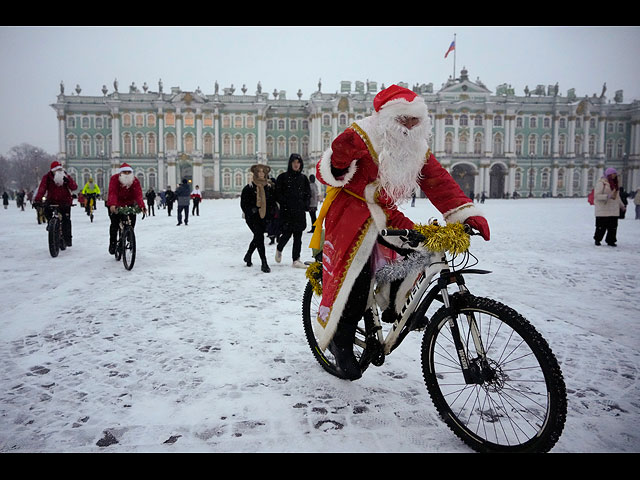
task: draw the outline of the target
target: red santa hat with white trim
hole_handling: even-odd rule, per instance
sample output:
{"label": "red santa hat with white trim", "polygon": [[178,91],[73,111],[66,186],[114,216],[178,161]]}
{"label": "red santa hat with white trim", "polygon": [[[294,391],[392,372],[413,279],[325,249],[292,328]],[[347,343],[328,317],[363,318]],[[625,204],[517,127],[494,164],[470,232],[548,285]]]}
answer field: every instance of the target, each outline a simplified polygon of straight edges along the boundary
{"label": "red santa hat with white trim", "polygon": [[409,116],[423,118],[428,115],[428,109],[423,98],[418,95],[414,92],[406,88],[394,84],[378,93],[373,100],[373,105],[376,112],[396,116]]}
{"label": "red santa hat with white trim", "polygon": [[121,172],[129,171],[133,172],[133,171],[132,167],[128,164],[126,163],[122,163],[118,170],[118,173],[123,173]]}
{"label": "red santa hat with white trim", "polygon": [[63,168],[60,162],[56,161],[53,161],[50,166],[50,169],[52,172]]}

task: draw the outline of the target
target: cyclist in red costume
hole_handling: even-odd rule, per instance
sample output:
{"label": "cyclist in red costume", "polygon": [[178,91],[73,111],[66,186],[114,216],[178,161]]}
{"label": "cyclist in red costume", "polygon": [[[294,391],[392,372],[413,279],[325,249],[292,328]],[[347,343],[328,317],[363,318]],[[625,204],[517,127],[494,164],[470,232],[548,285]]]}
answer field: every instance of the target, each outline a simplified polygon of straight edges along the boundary
{"label": "cyclist in red costume", "polygon": [[52,211],[50,205],[59,205],[58,211],[62,214],[62,233],[67,247],[72,246],[72,228],[70,216],[70,212],[73,199],[71,192],[78,189],[76,182],[63,168],[59,161],[53,161],[50,166],[50,171],[42,177],[38,190],[34,199],[34,205],[38,205],[42,203],[44,197],[45,201],[44,206],[44,214],[47,220],[51,219]]}
{"label": "cyclist in red costume", "polygon": [[[115,174],[110,177],[107,205],[111,222],[109,231],[110,235],[109,246],[109,254],[115,253],[120,216],[116,210],[121,207],[132,207],[137,206],[142,210],[145,215],[147,210],[145,205],[141,186],[139,180],[134,176],[132,168],[127,163],[123,163]],[[131,220],[132,226],[135,227],[136,215],[132,213],[128,215]]]}
{"label": "cyclist in red costume", "polygon": [[399,211],[397,206],[410,198],[416,188],[420,188],[442,214],[447,223],[463,222],[478,230],[485,240],[489,240],[490,233],[487,221],[446,170],[439,164],[429,147],[431,125],[426,104],[417,94],[403,87],[393,85],[378,93],[374,99],[374,111],[372,115],[355,122],[336,138],[316,166],[316,179],[330,187],[325,202],[328,206],[317,222],[318,227],[324,218],[325,234],[323,248],[323,294],[318,320],[325,328],[319,344],[323,350],[328,347],[336,358],[336,362],[348,379],[358,379],[361,374],[353,349],[355,329],[365,310],[375,271],[374,260],[382,258],[378,254],[384,249],[378,241],[379,232],[384,228],[411,229],[414,223]]}

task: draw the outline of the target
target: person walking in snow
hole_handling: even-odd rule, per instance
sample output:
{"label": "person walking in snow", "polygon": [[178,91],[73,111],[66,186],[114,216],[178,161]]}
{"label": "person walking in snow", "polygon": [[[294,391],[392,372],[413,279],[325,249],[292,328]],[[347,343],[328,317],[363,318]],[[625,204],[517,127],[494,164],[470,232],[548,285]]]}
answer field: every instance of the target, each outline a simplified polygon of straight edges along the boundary
{"label": "person walking in snow", "polygon": [[310,197],[309,206],[308,210],[311,221],[311,229],[306,233],[313,233],[315,229],[313,225],[316,220],[316,214],[317,208],[319,201],[319,190],[317,184],[315,180],[315,175],[309,175],[310,193]]}
{"label": "person walking in snow", "polygon": [[155,216],[155,202],[156,194],[153,188],[154,187],[150,187],[146,193],[145,195],[148,207],[149,215],[151,215]]}
{"label": "person walking in snow", "polygon": [[193,202],[192,211],[192,216],[194,215],[199,216],[199,205],[202,199],[202,194],[200,190],[198,185],[196,185],[196,186],[192,193],[191,194],[191,198]]}
{"label": "person walking in snow", "polygon": [[620,197],[617,172],[614,168],[607,168],[602,176],[596,183],[594,187],[594,194],[595,232],[593,237],[596,245],[599,246],[603,238],[608,245],[613,247],[617,246],[617,236],[618,218],[622,209],[626,209]]}
{"label": "person walking in snow", "polygon": [[241,207],[246,222],[253,235],[244,259],[247,266],[252,266],[252,254],[256,249],[258,252],[262,263],[261,268],[262,272],[269,273],[270,271],[266,257],[264,240],[267,224],[273,216],[275,207],[275,186],[268,176],[270,169],[269,165],[257,164],[249,168],[254,177],[251,182],[243,188],[241,195]]}
{"label": "person walking in snow", "polygon": [[182,214],[184,211],[184,222],[185,226],[188,225],[189,210],[190,194],[190,188],[188,182],[186,178],[184,178],[181,185],[177,188],[175,193],[177,198],[178,206],[177,213],[178,221],[177,226],[182,225]]}
{"label": "person walking in snow", "polygon": [[636,220],[640,220],[640,188],[637,188],[634,196],[635,212],[635,218]]}
{"label": "person walking in snow", "polygon": [[173,208],[173,203],[175,202],[176,198],[175,194],[176,193],[171,190],[171,186],[167,186],[167,188],[165,192],[165,199],[167,207],[168,215],[169,216],[171,216],[171,212]]}
{"label": "person walking in snow", "polygon": [[8,208],[9,200],[9,196],[5,190],[2,195],[4,209],[6,209]]}
{"label": "person walking in snow", "polygon": [[296,268],[306,268],[305,264],[300,261],[302,242],[302,235],[306,227],[306,211],[308,210],[311,193],[308,178],[303,172],[303,164],[302,157],[298,154],[290,154],[287,171],[279,175],[276,181],[276,199],[280,207],[281,234],[278,240],[275,258],[276,262],[281,263],[283,249],[293,236],[292,257],[293,261],[292,266]]}

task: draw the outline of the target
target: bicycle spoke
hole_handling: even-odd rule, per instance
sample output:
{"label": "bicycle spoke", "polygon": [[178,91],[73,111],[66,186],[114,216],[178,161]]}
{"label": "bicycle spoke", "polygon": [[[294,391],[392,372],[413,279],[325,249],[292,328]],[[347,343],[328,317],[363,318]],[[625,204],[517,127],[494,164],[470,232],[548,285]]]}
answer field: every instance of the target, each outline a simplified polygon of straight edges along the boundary
{"label": "bicycle spoke", "polygon": [[[453,340],[454,331],[449,324],[448,312],[443,311],[430,325],[423,342],[423,371],[426,367],[425,379],[433,400],[441,414],[447,411],[451,412],[445,419],[449,425],[464,440],[478,450],[531,448],[534,452],[536,447],[528,447],[540,443],[543,450],[551,447],[562,429],[566,412],[566,395],[559,371],[552,377],[546,376],[545,369],[558,367],[550,350],[540,354],[541,343],[535,340],[536,331],[513,311],[499,307],[497,303],[473,297],[469,304],[487,305],[487,309],[473,307],[461,309],[454,317],[468,364],[464,373],[460,365],[459,354]],[[561,410],[558,416],[550,418],[552,397],[560,402]],[[550,391],[549,378],[553,378],[554,386]],[[541,363],[539,354],[545,355],[545,363]]]}

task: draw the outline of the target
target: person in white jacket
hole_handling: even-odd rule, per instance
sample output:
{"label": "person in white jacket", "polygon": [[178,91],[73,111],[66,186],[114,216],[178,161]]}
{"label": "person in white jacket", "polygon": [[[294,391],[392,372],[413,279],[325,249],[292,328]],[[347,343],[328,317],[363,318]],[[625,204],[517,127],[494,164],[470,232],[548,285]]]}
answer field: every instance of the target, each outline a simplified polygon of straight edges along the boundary
{"label": "person in white jacket", "polygon": [[595,231],[594,235],[595,245],[600,245],[603,238],[608,245],[615,247],[617,242],[617,233],[618,219],[621,209],[627,209],[620,198],[617,171],[613,168],[607,168],[604,173],[604,176],[599,179],[594,187],[595,227]]}

